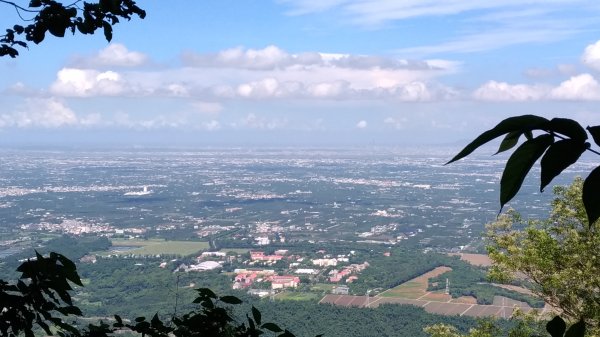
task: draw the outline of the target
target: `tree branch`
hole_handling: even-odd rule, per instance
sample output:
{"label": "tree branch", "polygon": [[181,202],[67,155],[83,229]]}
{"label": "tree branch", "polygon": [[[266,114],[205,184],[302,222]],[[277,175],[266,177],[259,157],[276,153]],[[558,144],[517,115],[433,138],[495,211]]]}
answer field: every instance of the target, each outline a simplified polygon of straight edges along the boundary
{"label": "tree branch", "polygon": [[4,3],[10,5],[11,5],[17,9],[17,13],[19,9],[20,10],[27,12],[33,13],[37,13],[40,11],[38,10],[34,10],[26,8],[23,7],[11,1],[1,0],[0,1],[0,3]]}

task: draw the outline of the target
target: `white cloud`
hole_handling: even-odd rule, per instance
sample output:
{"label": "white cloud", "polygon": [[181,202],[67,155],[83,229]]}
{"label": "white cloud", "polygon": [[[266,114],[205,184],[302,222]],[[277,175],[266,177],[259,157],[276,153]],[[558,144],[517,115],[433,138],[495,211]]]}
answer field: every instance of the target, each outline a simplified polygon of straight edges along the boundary
{"label": "white cloud", "polygon": [[292,66],[311,65],[322,63],[322,57],[317,53],[290,54],[276,46],[271,45],[261,49],[245,49],[240,47],[224,50],[214,54],[198,54],[190,52],[182,54],[182,60],[185,65],[193,67],[210,67],[235,68],[259,70],[270,70]]}
{"label": "white cloud", "polygon": [[262,49],[249,49],[235,48],[212,54],[187,54],[189,66],[181,68],[142,69],[134,71],[102,71],[95,69],[65,68],[59,71],[56,79],[49,89],[52,94],[67,97],[120,96],[160,96],[190,98],[202,101],[222,101],[226,99],[251,99],[256,100],[289,98],[350,100],[361,99],[385,99],[390,98],[407,101],[446,99],[450,90],[434,83],[436,78],[457,72],[460,66],[457,62],[439,59],[431,60],[412,60],[366,55],[330,54],[313,52],[290,54],[273,45]]}
{"label": "white cloud", "polygon": [[[305,15],[328,11],[334,18],[350,24],[366,27],[370,29],[382,27],[391,22],[430,17],[443,17],[451,23],[452,37],[432,45],[414,46],[401,49],[399,53],[415,55],[433,54],[451,52],[465,53],[492,50],[514,45],[533,43],[542,43],[567,39],[595,24],[599,16],[595,3],[583,0],[507,0],[485,1],[457,0],[440,1],[436,0],[406,1],[392,0],[279,0],[290,8],[288,15]],[[577,15],[564,15],[567,11],[571,12],[575,11]],[[444,26],[442,19],[435,25]]]}
{"label": "white cloud", "polygon": [[4,114],[0,116],[0,127],[36,128],[57,128],[66,126],[70,126],[78,124],[78,119],[75,113],[61,100],[54,98],[27,98],[24,102],[14,113],[8,114]]}
{"label": "white cloud", "polygon": [[50,92],[56,95],[65,96],[83,97],[96,96],[114,96],[123,95],[131,89],[125,82],[120,74],[112,71],[101,72],[96,70],[68,68],[63,68],[58,72],[56,81],[50,86]]}
{"label": "white cloud", "polygon": [[570,100],[577,101],[600,100],[600,83],[591,75],[586,73],[574,76],[562,82],[557,87],[521,84],[510,84],[503,82],[489,81],[477,89],[473,93],[473,98],[477,100],[490,101],[510,101],[515,102],[545,100]]}
{"label": "white cloud", "polygon": [[589,74],[583,74],[574,76],[562,83],[551,91],[550,96],[555,99],[566,100],[600,100],[600,84]]}
{"label": "white cloud", "polygon": [[361,120],[356,124],[356,128],[361,129],[365,129],[368,125],[366,121],[365,120]]}
{"label": "white cloud", "polygon": [[217,102],[213,102],[195,101],[197,102],[192,102],[191,105],[195,111],[203,114],[214,115],[218,115],[223,109],[223,105]]}
{"label": "white cloud", "polygon": [[476,100],[493,101],[530,101],[542,99],[547,92],[546,88],[531,85],[521,84],[512,85],[505,82],[489,81],[474,91],[473,96]]}
{"label": "white cloud", "polygon": [[587,46],[584,51],[581,60],[583,64],[597,71],[600,71],[600,40],[595,43]]}
{"label": "white cloud", "polygon": [[[253,129],[272,130],[282,128],[287,125],[287,120],[283,119],[269,119],[262,117],[260,117],[253,113],[249,113],[240,123],[242,127],[247,128]],[[236,128],[238,124],[234,124],[233,127]]]}
{"label": "white cloud", "polygon": [[124,45],[117,43],[112,43],[94,55],[89,57],[79,57],[74,60],[73,64],[79,67],[93,68],[100,67],[135,67],[148,63],[148,57],[142,53],[128,50]]}
{"label": "white cloud", "polygon": [[221,127],[220,123],[216,120],[210,120],[212,121],[204,122],[202,123],[201,128],[206,130],[208,131],[212,131],[219,130]]}
{"label": "white cloud", "polygon": [[392,126],[396,129],[403,129],[405,128],[407,123],[408,123],[408,119],[406,118],[387,117],[384,121],[384,123]]}

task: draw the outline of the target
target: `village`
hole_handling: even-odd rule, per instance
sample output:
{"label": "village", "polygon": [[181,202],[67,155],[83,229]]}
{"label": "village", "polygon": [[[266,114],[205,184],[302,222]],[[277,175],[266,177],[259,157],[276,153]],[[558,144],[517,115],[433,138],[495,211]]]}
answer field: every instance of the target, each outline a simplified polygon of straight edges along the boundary
{"label": "village", "polygon": [[[280,249],[269,254],[262,250],[253,250],[240,254],[233,252],[204,252],[195,258],[195,262],[188,264],[181,264],[175,268],[174,272],[200,272],[210,270],[218,270],[232,277],[232,289],[238,289],[247,290],[250,294],[262,297],[271,296],[283,290],[295,290],[303,285],[318,284],[326,284],[330,285],[331,292],[337,294],[348,294],[349,289],[348,284],[358,280],[362,271],[369,267],[369,262],[351,263],[356,252],[350,251],[346,254],[333,255],[322,249],[312,254],[291,253],[287,249]],[[169,263],[163,262],[160,267],[167,268]]]}

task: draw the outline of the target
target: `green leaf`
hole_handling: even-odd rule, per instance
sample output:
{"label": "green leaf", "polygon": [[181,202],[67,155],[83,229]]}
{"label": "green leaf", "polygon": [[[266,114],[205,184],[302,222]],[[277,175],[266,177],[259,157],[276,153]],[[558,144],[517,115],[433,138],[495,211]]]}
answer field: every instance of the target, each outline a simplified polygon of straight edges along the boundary
{"label": "green leaf", "polygon": [[544,188],[557,176],[568,167],[577,161],[586,148],[584,142],[580,140],[567,139],[563,140],[560,140],[551,145],[541,160],[541,179],[540,192],[543,192]]}
{"label": "green leaf", "polygon": [[600,126],[591,126],[593,127],[587,126],[587,128],[586,128],[590,134],[591,134],[593,139],[596,144],[596,145],[600,146]]}
{"label": "green leaf", "polygon": [[64,37],[67,26],[57,22],[56,24],[52,24],[48,25],[48,31],[53,35],[59,37]]}
{"label": "green leaf", "polygon": [[257,325],[261,326],[261,315],[260,311],[253,306],[252,307],[251,309],[253,317]]}
{"label": "green leaf", "polygon": [[584,141],[588,138],[587,134],[584,129],[580,124],[575,121],[571,119],[561,118],[552,118],[547,125],[547,130],[567,136],[572,139],[577,140]]}
{"label": "green leaf", "polygon": [[264,324],[260,327],[276,333],[278,332],[282,332],[283,331],[277,324],[273,323],[266,323]]}
{"label": "green leaf", "polygon": [[566,329],[566,324],[563,319],[558,316],[556,316],[546,324],[546,329],[549,334],[553,337],[563,337],[564,333]]}
{"label": "green leaf", "polygon": [[280,337],[295,337],[295,335],[290,332],[291,331],[286,330],[281,334],[277,336]]}
{"label": "green leaf", "polygon": [[527,174],[533,165],[553,142],[554,137],[549,134],[544,134],[527,141],[517,148],[508,160],[500,181],[500,198],[501,208],[515,196],[519,190]]}
{"label": "green leaf", "polygon": [[479,147],[496,138],[507,133],[517,131],[524,133],[536,129],[541,129],[545,124],[549,122],[547,119],[539,116],[531,115],[523,115],[521,116],[511,117],[502,121],[493,128],[483,133],[470,143],[453,158],[445,164],[449,164],[462,158],[470,154]]}
{"label": "green leaf", "polygon": [[518,131],[514,131],[508,133],[501,143],[499,148],[496,154],[503,152],[510,149],[515,146],[518,142],[518,140],[523,133],[524,132]]}
{"label": "green leaf", "polygon": [[580,321],[574,324],[566,331],[565,336],[566,337],[584,337],[585,335],[586,328],[585,323],[582,319]]}
{"label": "green leaf", "polygon": [[68,315],[70,314],[74,315],[81,316],[82,314],[81,310],[76,306],[65,306],[67,307],[62,307],[55,309],[64,315]]}
{"label": "green leaf", "polygon": [[588,176],[585,180],[583,185],[582,196],[584,206],[587,214],[589,224],[590,228],[596,221],[600,216],[600,166],[590,172]]}
{"label": "green leaf", "polygon": [[103,29],[104,35],[107,41],[110,42],[112,39],[112,26],[107,22],[103,22]]}
{"label": "green leaf", "polygon": [[198,293],[200,297],[204,297],[216,299],[217,297],[217,295],[211,290],[207,288],[199,288],[195,290],[198,292]]}
{"label": "green leaf", "polygon": [[219,300],[225,303],[232,304],[240,304],[244,302],[238,298],[234,296],[223,296],[219,298]]}

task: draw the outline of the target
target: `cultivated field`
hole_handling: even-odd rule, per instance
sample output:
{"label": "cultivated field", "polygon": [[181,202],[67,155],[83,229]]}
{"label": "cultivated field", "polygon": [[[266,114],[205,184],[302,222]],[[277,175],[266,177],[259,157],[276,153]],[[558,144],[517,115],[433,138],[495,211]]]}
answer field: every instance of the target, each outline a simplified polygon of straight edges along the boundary
{"label": "cultivated field", "polygon": [[134,248],[125,250],[113,251],[110,253],[125,255],[125,254],[148,255],[179,255],[183,256],[193,254],[205,249],[209,248],[209,244],[206,242],[182,241],[149,240],[148,240],[112,240],[113,247],[136,247]]}
{"label": "cultivated field", "polygon": [[[442,291],[427,292],[428,280],[452,269],[443,265],[420,276],[410,280],[396,287],[383,292],[374,297],[343,295],[327,295],[318,303],[327,303],[340,306],[355,307],[376,307],[382,304],[402,304],[423,307],[426,312],[447,315],[463,315],[475,317],[492,316],[508,319],[517,307],[526,313],[533,309],[526,303],[499,296],[494,297],[493,305],[478,305],[475,297],[465,296],[453,299]],[[481,257],[477,257],[479,262],[483,262]],[[545,308],[542,312],[549,310]],[[479,254],[469,254],[470,256]]]}
{"label": "cultivated field", "polygon": [[406,282],[396,287],[383,292],[378,295],[380,297],[398,297],[412,299],[421,299],[429,296],[431,300],[448,301],[451,299],[450,295],[447,295],[442,292],[427,292],[428,282],[430,278],[438,276],[453,269],[447,267],[441,266]]}
{"label": "cultivated field", "polygon": [[[423,307],[425,311],[432,313],[446,315],[455,315],[476,317],[491,316],[502,318],[509,318],[517,306],[524,312],[528,312],[534,310],[525,303],[516,301],[498,296],[494,300],[494,305],[483,305],[463,303],[434,301],[419,299],[420,300],[396,297],[384,297],[376,296],[368,299],[364,296],[340,295],[334,295],[330,294],[321,299],[320,303],[325,303],[349,307],[377,307],[383,304],[398,304],[411,305]],[[542,313],[546,312],[549,309],[543,308]]]}
{"label": "cultivated field", "polygon": [[454,256],[460,256],[461,260],[465,261],[475,266],[488,267],[492,265],[492,262],[488,255],[482,254],[460,253],[450,253],[447,255]]}
{"label": "cultivated field", "polygon": [[320,295],[313,293],[299,292],[295,292],[285,291],[275,295],[275,299],[282,300],[300,301],[313,300],[317,300],[321,296]]}

